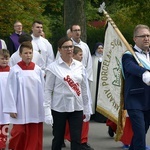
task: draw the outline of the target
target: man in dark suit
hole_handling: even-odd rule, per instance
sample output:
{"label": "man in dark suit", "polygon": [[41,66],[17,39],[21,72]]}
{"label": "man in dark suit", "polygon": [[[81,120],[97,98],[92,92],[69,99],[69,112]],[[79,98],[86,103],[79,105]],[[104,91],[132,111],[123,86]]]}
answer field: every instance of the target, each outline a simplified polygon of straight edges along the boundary
{"label": "man in dark suit", "polygon": [[144,25],[137,25],[134,30],[134,35],[133,39],[135,43],[134,50],[137,56],[141,63],[142,63],[143,67],[139,66],[137,62],[133,56],[130,52],[126,52],[123,56],[122,59],[122,63],[125,81],[124,95],[124,99],[125,109],[126,109],[131,120],[132,127],[134,134],[129,150],[145,150],[146,144],[146,134],[148,130],[150,123],[150,71],[149,51],[150,39],[150,30],[148,26]]}

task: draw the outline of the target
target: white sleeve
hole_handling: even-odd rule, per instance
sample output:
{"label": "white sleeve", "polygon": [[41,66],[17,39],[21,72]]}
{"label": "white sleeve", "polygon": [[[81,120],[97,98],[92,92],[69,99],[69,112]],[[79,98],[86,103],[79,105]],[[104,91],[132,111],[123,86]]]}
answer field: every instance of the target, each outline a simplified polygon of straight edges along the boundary
{"label": "white sleeve", "polygon": [[50,109],[51,109],[52,94],[53,92],[55,82],[55,78],[56,78],[54,74],[53,74],[48,70],[46,70],[46,80],[45,84],[44,97],[44,105],[45,109],[46,107]]}

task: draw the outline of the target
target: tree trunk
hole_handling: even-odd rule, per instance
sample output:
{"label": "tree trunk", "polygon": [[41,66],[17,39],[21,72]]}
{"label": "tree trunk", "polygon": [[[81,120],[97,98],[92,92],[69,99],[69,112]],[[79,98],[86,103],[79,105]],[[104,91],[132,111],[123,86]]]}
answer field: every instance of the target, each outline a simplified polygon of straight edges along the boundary
{"label": "tree trunk", "polygon": [[85,1],[87,0],[65,0],[64,3],[64,23],[66,30],[72,26],[74,24],[76,24],[77,26],[77,24],[81,26],[81,39],[86,42],[86,37],[87,39],[86,32],[86,22],[85,7]]}

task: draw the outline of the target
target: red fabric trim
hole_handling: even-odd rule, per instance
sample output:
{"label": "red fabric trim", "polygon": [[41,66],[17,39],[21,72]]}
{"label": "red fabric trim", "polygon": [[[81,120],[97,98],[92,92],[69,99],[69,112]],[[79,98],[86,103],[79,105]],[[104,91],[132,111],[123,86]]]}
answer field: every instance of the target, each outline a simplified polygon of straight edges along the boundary
{"label": "red fabric trim", "polygon": [[32,62],[30,62],[27,66],[26,63],[23,61],[21,61],[17,63],[20,67],[22,70],[34,70],[35,64]]}
{"label": "red fabric trim", "polygon": [[4,67],[0,66],[0,72],[9,72],[10,71],[10,67],[8,66]]}

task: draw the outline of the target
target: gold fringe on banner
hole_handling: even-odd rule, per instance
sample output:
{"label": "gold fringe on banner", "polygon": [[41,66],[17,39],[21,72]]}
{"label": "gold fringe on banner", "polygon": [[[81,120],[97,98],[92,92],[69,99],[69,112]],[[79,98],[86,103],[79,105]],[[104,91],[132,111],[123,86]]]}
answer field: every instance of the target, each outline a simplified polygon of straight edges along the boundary
{"label": "gold fringe on banner", "polygon": [[124,79],[122,73],[121,74],[121,84],[120,99],[120,107],[118,116],[117,129],[115,139],[115,141],[119,141],[121,138],[122,137],[125,125],[127,112],[128,111],[124,110]]}
{"label": "gold fringe on banner", "polygon": [[118,117],[117,119],[115,116],[105,109],[103,107],[97,106],[96,110],[107,118],[111,120],[112,121],[117,124]]}

